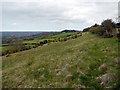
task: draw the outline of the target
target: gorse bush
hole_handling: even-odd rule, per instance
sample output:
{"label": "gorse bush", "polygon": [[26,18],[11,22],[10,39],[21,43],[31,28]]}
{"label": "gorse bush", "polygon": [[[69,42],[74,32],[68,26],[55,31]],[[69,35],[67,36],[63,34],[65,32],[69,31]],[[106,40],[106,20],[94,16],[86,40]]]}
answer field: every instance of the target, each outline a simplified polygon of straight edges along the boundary
{"label": "gorse bush", "polygon": [[104,29],[104,34],[105,36],[103,37],[111,37],[115,35],[116,33],[115,27],[115,23],[111,21],[113,20],[110,19],[108,19],[104,21],[103,20],[102,25]]}
{"label": "gorse bush", "polygon": [[116,31],[115,27],[116,29],[116,26],[114,22],[113,23],[111,19],[106,19],[108,20],[104,20],[101,24],[101,25],[94,24],[96,25],[94,25],[89,28],[84,29],[83,32],[86,31],[88,31],[94,34],[96,34],[105,38],[109,38],[117,35]]}

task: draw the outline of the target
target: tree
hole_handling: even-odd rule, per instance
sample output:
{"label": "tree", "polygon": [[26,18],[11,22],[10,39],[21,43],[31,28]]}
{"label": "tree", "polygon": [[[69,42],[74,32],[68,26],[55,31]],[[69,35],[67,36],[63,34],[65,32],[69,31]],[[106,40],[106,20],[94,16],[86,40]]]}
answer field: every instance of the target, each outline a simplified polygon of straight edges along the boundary
{"label": "tree", "polygon": [[113,20],[109,19],[106,19],[108,20],[104,20],[101,24],[104,28],[104,32],[105,30],[104,34],[109,35],[114,35],[116,31],[115,30],[115,23],[111,21]]}

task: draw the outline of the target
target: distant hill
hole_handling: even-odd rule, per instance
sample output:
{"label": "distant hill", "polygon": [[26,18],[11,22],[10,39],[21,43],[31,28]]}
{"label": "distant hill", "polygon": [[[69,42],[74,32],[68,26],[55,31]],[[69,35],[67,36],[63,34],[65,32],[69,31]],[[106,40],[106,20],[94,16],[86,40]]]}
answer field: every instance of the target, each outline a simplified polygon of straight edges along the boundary
{"label": "distant hill", "polygon": [[5,37],[11,37],[9,36],[13,37],[12,36],[16,37],[27,36],[33,35],[38,33],[42,33],[40,32],[2,32],[2,36]]}
{"label": "distant hill", "polygon": [[64,31],[60,31],[63,32],[80,32],[77,30],[62,30]]}

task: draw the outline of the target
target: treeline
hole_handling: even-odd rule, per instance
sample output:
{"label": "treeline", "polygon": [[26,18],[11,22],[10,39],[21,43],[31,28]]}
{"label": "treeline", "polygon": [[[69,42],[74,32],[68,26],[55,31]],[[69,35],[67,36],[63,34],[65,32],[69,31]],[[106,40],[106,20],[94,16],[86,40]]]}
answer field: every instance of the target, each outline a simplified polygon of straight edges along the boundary
{"label": "treeline", "polygon": [[90,27],[84,29],[83,32],[90,32],[94,34],[96,34],[102,37],[107,38],[114,37],[115,36],[120,37],[120,29],[119,31],[120,25],[115,23],[110,19],[106,19],[108,20],[104,20],[101,24],[101,25],[96,24]]}
{"label": "treeline", "polygon": [[62,32],[67,32],[65,33],[70,32],[80,32],[77,30],[66,30],[68,29],[61,31]]}
{"label": "treeline", "polygon": [[80,36],[82,36],[82,32],[78,32],[77,34],[69,35],[66,36],[61,38],[57,38],[52,40],[47,39],[49,40],[44,40],[38,43],[33,43],[27,44],[29,43],[24,43],[21,41],[16,41],[8,44],[7,49],[2,51],[2,52],[1,56],[5,56],[3,55],[9,56],[9,54],[10,54],[22,51],[29,50],[33,48],[37,48],[39,46],[43,46],[45,44],[49,44],[53,42],[62,42],[66,41],[70,39],[74,39]]}

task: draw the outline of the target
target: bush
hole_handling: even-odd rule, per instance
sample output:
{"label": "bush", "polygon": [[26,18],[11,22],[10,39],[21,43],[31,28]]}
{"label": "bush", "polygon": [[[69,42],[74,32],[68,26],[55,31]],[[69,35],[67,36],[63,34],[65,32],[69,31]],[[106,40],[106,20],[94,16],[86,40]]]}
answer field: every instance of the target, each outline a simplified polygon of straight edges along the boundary
{"label": "bush", "polygon": [[98,26],[96,27],[92,27],[90,30],[90,32],[101,36],[104,34],[104,28],[102,26]]}
{"label": "bush", "polygon": [[75,39],[76,38],[79,36],[75,35]]}
{"label": "bush", "polygon": [[45,44],[49,42],[46,40],[43,41],[44,45]]}
{"label": "bush", "polygon": [[116,26],[114,22],[113,23],[111,19],[106,19],[108,20],[104,20],[101,24],[102,25],[99,25],[95,24],[95,25],[91,27],[89,31],[94,34],[100,35],[101,36],[105,38],[109,38],[115,36],[116,36],[116,29],[115,28]]}
{"label": "bush", "polygon": [[91,29],[89,27],[84,29],[83,28],[83,32],[87,32]]}
{"label": "bush", "polygon": [[41,46],[45,43],[42,42],[40,42],[40,46]]}
{"label": "bush", "polygon": [[109,37],[110,35],[110,37],[114,35],[116,32],[115,28],[116,26],[114,22],[113,23],[111,19],[106,19],[108,20],[104,20],[101,25],[103,26],[105,32],[103,32],[107,35],[104,37]]}
{"label": "bush", "polygon": [[118,40],[120,43],[120,30],[118,30],[119,33],[117,35]]}
{"label": "bush", "polygon": [[67,41],[67,38],[62,39],[65,41]]}

